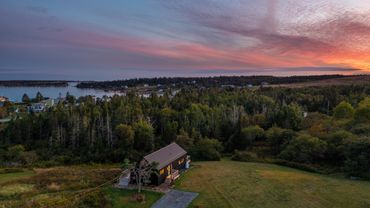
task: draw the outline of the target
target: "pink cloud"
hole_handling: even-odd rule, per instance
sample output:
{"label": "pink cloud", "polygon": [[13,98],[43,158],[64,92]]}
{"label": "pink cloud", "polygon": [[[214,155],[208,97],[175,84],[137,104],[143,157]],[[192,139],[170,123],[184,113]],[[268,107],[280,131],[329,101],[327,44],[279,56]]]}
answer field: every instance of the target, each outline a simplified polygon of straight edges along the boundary
{"label": "pink cloud", "polygon": [[[51,57],[57,61],[64,63],[73,60],[87,67],[91,65],[102,67],[106,66],[118,68],[159,69],[189,70],[200,69],[206,70],[219,69],[242,72],[255,72],[259,69],[271,69],[275,68],[283,71],[283,68],[297,69],[304,66],[312,70],[319,69],[314,67],[338,67],[340,73],[344,66],[350,73],[354,72],[349,68],[359,68],[366,72],[370,65],[370,36],[369,15],[353,13],[338,13],[339,16],[329,17],[323,20],[313,20],[297,24],[279,22],[277,16],[279,5],[274,1],[269,2],[266,16],[259,17],[244,15],[236,15],[231,11],[220,7],[216,7],[209,10],[202,10],[183,8],[176,10],[185,14],[191,24],[196,26],[197,30],[189,32],[196,38],[189,40],[177,38],[157,38],[145,36],[134,36],[123,32],[107,31],[93,25],[83,25],[57,21],[56,25],[50,25],[47,19],[40,20],[41,16],[25,17],[20,15],[16,16],[22,24],[16,25],[6,25],[7,29],[22,34],[24,26],[30,32],[28,40],[22,36],[13,40],[13,36],[5,37],[13,41],[0,41],[0,49],[36,49],[43,52],[47,58],[50,54],[63,55],[63,57],[57,56]],[[38,29],[40,21],[44,29]],[[178,34],[178,36],[185,36],[189,34]],[[64,53],[64,51],[73,51],[73,53]],[[216,44],[222,41],[224,44]]]}

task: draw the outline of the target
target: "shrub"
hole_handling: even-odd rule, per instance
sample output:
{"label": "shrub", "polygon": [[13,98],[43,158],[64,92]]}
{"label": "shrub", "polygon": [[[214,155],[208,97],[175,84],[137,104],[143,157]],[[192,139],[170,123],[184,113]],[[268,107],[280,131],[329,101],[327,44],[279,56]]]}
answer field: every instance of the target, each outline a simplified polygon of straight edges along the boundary
{"label": "shrub", "polygon": [[220,153],[223,149],[222,145],[218,140],[214,139],[201,139],[191,150],[190,152],[193,158],[197,160],[219,160],[221,159],[221,155]]}
{"label": "shrub", "polygon": [[242,129],[231,137],[231,144],[233,148],[233,149],[244,150],[248,147],[252,145],[254,142],[255,141],[264,138],[264,130],[260,127],[257,125],[255,126],[250,126]]}
{"label": "shrub", "polygon": [[237,161],[247,162],[254,161],[254,157],[249,152],[245,151],[235,151],[231,158],[232,160]]}
{"label": "shrub", "polygon": [[90,192],[85,195],[82,196],[79,201],[76,207],[81,208],[94,208],[109,207],[107,206],[111,203],[110,202],[107,198],[104,193],[101,189],[97,189],[97,190]]}
{"label": "shrub", "polygon": [[34,151],[29,151],[27,152],[22,152],[20,156],[23,164],[26,166],[31,166],[35,165],[38,160],[38,156],[36,152]]}
{"label": "shrub", "polygon": [[13,173],[25,172],[24,171],[22,168],[3,168],[5,169],[0,169],[0,174]]}
{"label": "shrub", "polygon": [[356,136],[349,132],[344,130],[341,130],[327,135],[325,140],[327,143],[327,149],[325,155],[325,160],[329,161],[332,164],[342,165],[342,164],[344,160],[344,152],[343,150],[345,142],[355,137]]}
{"label": "shrub", "polygon": [[345,157],[346,157],[344,169],[351,175],[357,176],[361,176],[365,174],[369,174],[370,172],[370,139],[368,138],[360,138],[362,139],[352,141],[347,143],[345,147]]}
{"label": "shrub", "polygon": [[353,125],[351,129],[351,132],[355,133],[353,134],[364,135],[370,135],[370,125],[367,123],[360,123]]}
{"label": "shrub", "polygon": [[280,127],[288,129],[299,130],[301,127],[301,123],[303,119],[303,114],[302,110],[300,106],[294,103],[292,103],[288,105],[283,105],[280,109],[276,109],[274,113],[272,114],[270,119],[272,123],[272,124],[276,124]]}
{"label": "shrub", "polygon": [[289,142],[295,135],[295,132],[291,130],[284,129],[277,127],[271,127],[266,133],[267,140],[270,147],[271,147],[271,151],[273,155],[279,154]]}
{"label": "shrub", "polygon": [[297,162],[310,163],[314,162],[315,159],[320,159],[324,157],[325,150],[327,145],[325,141],[323,141],[316,137],[313,137],[309,135],[302,135],[293,139],[287,146],[280,154],[279,157],[283,159]]}
{"label": "shrub", "polygon": [[273,160],[270,162],[279,165],[285,166],[293,168],[310,172],[319,173],[327,173],[323,171],[316,168],[311,165],[300,163],[285,160],[281,160],[277,159],[278,160]]}
{"label": "shrub", "polygon": [[356,123],[369,123],[370,121],[370,105],[360,105],[356,110],[354,115],[354,119]]}
{"label": "shrub", "polygon": [[354,113],[354,107],[353,109],[352,105],[345,101],[343,101],[335,107],[334,112],[333,114],[334,118],[341,119],[349,119],[353,117]]}

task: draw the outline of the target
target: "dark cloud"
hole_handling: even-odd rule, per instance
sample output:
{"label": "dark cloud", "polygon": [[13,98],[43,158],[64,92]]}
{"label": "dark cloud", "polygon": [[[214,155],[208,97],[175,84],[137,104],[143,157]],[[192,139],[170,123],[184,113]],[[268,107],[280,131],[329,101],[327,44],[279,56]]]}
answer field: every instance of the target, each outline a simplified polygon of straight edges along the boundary
{"label": "dark cloud", "polygon": [[46,14],[48,13],[48,9],[44,7],[38,6],[28,6],[27,8],[28,10],[33,12],[42,14]]}

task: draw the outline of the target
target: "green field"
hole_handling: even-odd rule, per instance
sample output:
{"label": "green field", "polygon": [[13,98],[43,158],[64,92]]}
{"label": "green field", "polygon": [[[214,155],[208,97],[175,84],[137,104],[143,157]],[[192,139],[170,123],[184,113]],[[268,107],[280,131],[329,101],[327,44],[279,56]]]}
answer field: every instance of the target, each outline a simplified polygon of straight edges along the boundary
{"label": "green field", "polygon": [[295,207],[316,207],[314,208],[327,207],[345,208],[352,207],[370,207],[370,182],[359,181],[355,181],[316,174],[275,165],[255,163],[247,163],[228,161],[222,161],[218,162],[200,162],[194,163],[193,168],[183,175],[176,185],[178,189],[200,192],[200,195],[192,202],[192,207]]}
{"label": "green field", "polygon": [[[199,192],[200,194],[192,204],[192,207],[297,207],[313,207],[317,208],[324,207],[370,207],[370,182],[356,181],[306,172],[276,165],[256,163],[244,163],[224,160],[217,162],[196,162],[190,170],[182,175],[176,185],[177,189]],[[138,207],[145,208],[150,207],[163,194],[144,191],[146,199],[144,203],[138,203],[132,197],[134,191],[116,189],[108,185],[91,193],[81,195],[80,199],[74,202],[76,194],[103,183],[119,174],[119,169],[108,166],[71,166],[45,169],[38,169],[34,172],[30,171],[0,174],[0,207],[44,207],[54,205],[51,207],[77,207],[83,204],[89,207],[98,207],[103,204],[113,208],[128,207]],[[99,206],[91,206],[96,202]],[[36,202],[30,204],[30,200]]]}
{"label": "green field", "polygon": [[8,182],[14,180],[26,178],[30,177],[36,174],[33,171],[29,170],[25,170],[24,172],[8,173],[4,173],[0,174],[0,184]]}

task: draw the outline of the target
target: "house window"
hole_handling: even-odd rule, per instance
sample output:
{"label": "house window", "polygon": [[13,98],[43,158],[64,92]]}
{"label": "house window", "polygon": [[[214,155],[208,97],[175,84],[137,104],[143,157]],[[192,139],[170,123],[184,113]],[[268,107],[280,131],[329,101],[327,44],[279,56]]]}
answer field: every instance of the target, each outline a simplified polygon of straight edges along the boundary
{"label": "house window", "polygon": [[161,169],[160,171],[160,175],[164,174],[164,169]]}
{"label": "house window", "polygon": [[184,161],[184,159],[182,159],[178,161],[178,165],[182,164]]}

